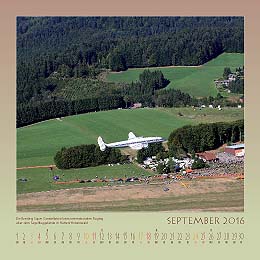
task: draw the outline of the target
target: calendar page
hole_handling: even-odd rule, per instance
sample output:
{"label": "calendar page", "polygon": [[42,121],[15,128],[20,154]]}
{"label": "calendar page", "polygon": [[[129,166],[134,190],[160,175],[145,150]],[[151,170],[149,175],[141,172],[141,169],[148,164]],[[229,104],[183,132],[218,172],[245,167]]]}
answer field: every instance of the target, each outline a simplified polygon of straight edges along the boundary
{"label": "calendar page", "polygon": [[18,3],[12,1],[4,5],[2,17],[2,103],[3,136],[2,143],[2,227],[1,244],[4,252],[12,259],[55,258],[70,259],[74,257],[94,258],[154,258],[177,257],[199,259],[217,259],[230,257],[240,259],[255,252],[258,239],[259,194],[257,166],[258,124],[258,72],[259,62],[257,51],[259,44],[258,12],[260,4],[231,1],[227,2],[205,3],[201,1],[188,3],[174,2],[80,2],[67,3],[46,1],[41,3],[30,2]]}

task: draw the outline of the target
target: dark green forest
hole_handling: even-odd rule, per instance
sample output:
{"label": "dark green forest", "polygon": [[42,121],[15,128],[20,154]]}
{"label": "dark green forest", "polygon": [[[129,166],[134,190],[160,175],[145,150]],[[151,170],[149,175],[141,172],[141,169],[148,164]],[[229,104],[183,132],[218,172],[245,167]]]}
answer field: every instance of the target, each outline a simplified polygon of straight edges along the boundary
{"label": "dark green forest", "polygon": [[79,114],[90,112],[114,109],[125,106],[125,102],[121,96],[113,95],[108,96],[104,96],[99,98],[94,98],[74,100],[69,101],[65,100],[59,100],[43,101],[35,103],[23,104],[18,104],[17,107],[16,122],[17,120],[17,127],[25,126],[34,123],[53,118]]}
{"label": "dark green forest", "polygon": [[[104,93],[108,93],[109,97],[120,95],[125,102],[126,106],[132,102],[141,102],[141,96],[148,99],[147,105],[155,104],[155,92],[166,85],[168,81],[160,82],[152,88],[142,87],[146,85],[140,77],[140,83],[133,83],[134,90],[130,90],[132,86],[114,86],[99,80],[100,73],[107,69],[119,71],[134,67],[142,67],[176,65],[198,65],[206,62],[224,52],[244,52],[244,22],[243,17],[17,17],[17,113],[26,117],[31,117],[31,120],[21,119],[25,122],[40,121],[32,117],[36,110],[49,104],[70,103],[78,99],[87,100],[103,97]],[[82,96],[74,94],[64,96],[56,93],[61,93],[64,85],[79,85],[77,80],[85,80],[86,84]],[[49,113],[48,117],[40,116],[41,120],[56,116],[63,113]],[[26,108],[32,116],[26,115],[22,109]],[[76,110],[72,105],[69,114]],[[115,108],[109,105],[105,109]]]}
{"label": "dark green forest", "polygon": [[242,141],[244,140],[244,120],[240,120],[232,122],[220,122],[209,124],[201,124],[194,126],[189,125],[177,129],[171,133],[168,139],[169,150],[169,154],[176,157],[183,156],[187,155],[187,153],[193,154],[194,153],[215,149],[226,143]]}
{"label": "dark green forest", "polygon": [[121,155],[120,151],[114,148],[108,148],[102,152],[98,146],[94,144],[88,145],[83,145],[66,148],[63,148],[59,151],[58,151],[54,157],[54,161],[57,167],[60,169],[81,168],[90,167],[112,163],[122,163],[127,162],[128,159],[126,155]]}
{"label": "dark green forest", "polygon": [[232,93],[235,93],[244,94],[244,80],[243,78],[239,78],[234,81],[230,83],[229,88]]}

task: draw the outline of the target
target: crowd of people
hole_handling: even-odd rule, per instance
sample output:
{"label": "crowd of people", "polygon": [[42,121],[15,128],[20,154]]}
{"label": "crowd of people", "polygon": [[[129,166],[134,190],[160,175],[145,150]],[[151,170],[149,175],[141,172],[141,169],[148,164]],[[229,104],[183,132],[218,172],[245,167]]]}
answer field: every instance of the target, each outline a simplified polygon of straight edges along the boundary
{"label": "crowd of people", "polygon": [[218,159],[216,162],[209,163],[209,167],[207,168],[200,169],[195,171],[196,174],[210,175],[223,174],[227,174],[244,173],[244,157],[237,157],[227,153],[220,153],[217,155]]}

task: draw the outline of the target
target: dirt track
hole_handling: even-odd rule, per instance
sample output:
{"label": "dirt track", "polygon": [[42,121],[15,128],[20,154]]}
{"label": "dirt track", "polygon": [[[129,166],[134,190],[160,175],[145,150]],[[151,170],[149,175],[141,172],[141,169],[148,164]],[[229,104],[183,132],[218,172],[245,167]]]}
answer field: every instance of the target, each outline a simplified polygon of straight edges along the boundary
{"label": "dirt track", "polygon": [[[217,209],[219,208],[218,197],[220,197],[223,202],[223,208],[237,207],[240,211],[243,210],[243,204],[231,204],[233,193],[238,191],[243,193],[243,183],[244,182],[232,179],[209,179],[203,180],[189,181],[187,187],[183,186],[180,182],[168,184],[169,191],[164,191],[165,184],[148,185],[150,184],[141,184],[137,185],[106,187],[91,187],[44,192],[40,192],[27,194],[21,194],[17,196],[17,209],[23,211],[40,211],[45,208],[54,209],[78,210],[91,209],[96,210],[98,205],[98,210],[106,210],[106,207],[119,207],[131,210],[131,206],[137,207],[135,206],[141,207],[140,210],[146,210],[144,205],[151,207],[154,199],[158,204],[158,200],[164,200],[168,203],[171,203],[179,201],[178,207],[180,207],[191,200],[195,202],[190,207],[199,211],[201,204],[201,200],[207,200],[206,194],[209,194],[208,198],[212,201],[208,208]],[[229,192],[231,196],[229,197]],[[223,194],[228,194],[224,196]]]}
{"label": "dirt track", "polygon": [[45,166],[28,166],[16,168],[16,170],[32,169],[37,168],[56,168],[56,165],[49,165]]}

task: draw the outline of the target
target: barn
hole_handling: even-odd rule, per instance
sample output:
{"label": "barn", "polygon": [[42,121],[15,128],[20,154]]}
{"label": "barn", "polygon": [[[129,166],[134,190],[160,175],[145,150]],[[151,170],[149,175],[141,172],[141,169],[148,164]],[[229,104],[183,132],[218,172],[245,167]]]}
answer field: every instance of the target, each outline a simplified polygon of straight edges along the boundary
{"label": "barn", "polygon": [[235,156],[244,156],[245,154],[245,145],[243,144],[235,144],[237,145],[226,146],[225,148],[225,152],[231,154]]}

